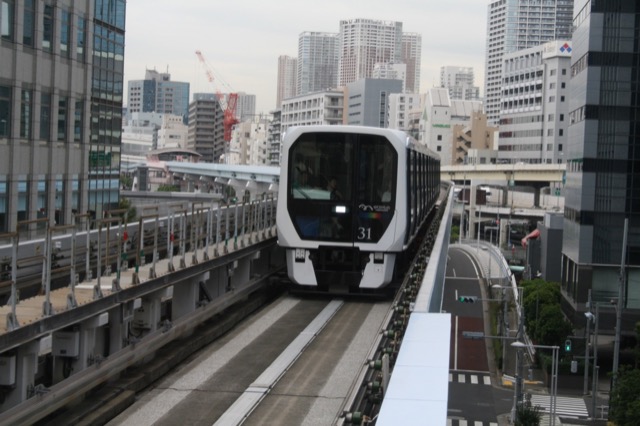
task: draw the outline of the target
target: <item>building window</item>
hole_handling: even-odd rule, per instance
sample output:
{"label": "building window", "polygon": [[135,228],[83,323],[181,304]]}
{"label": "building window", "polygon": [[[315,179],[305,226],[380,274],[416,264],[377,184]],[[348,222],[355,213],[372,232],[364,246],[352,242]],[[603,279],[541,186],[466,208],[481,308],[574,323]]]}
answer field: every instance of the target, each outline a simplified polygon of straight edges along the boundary
{"label": "building window", "polygon": [[555,96],[550,96],[549,99],[549,103],[551,103],[555,102]]}
{"label": "building window", "polygon": [[82,137],[84,122],[84,101],[75,101],[74,120],[74,142],[82,142]]}
{"label": "building window", "polygon": [[563,82],[561,84],[561,89],[565,89],[566,88],[566,84],[567,83]]}
{"label": "building window", "polygon": [[563,136],[563,129],[559,129],[559,133],[558,134],[559,136]]}
{"label": "building window", "polygon": [[20,138],[30,139],[32,132],[32,110],[33,104],[32,100],[33,92],[30,90],[24,90],[23,88],[21,95],[20,127]]}
{"label": "building window", "polygon": [[442,148],[441,146],[437,146],[437,152],[441,152]]}
{"label": "building window", "polygon": [[561,96],[560,99],[561,102],[565,102],[565,96]]}
{"label": "building window", "polygon": [[40,139],[43,140],[49,141],[50,137],[51,119],[51,94],[47,93],[41,93],[40,120]]}
{"label": "building window", "polygon": [[557,70],[555,69],[551,69],[550,72],[550,76],[555,76],[557,72]]}
{"label": "building window", "polygon": [[76,51],[76,58],[78,62],[85,62],[85,54],[84,49],[85,51],[86,29],[86,20],[82,17],[78,17],[77,26],[77,37],[76,44],[77,42]]}
{"label": "building window", "polygon": [[549,114],[548,117],[548,121],[554,121],[554,114]]}
{"label": "building window", "polygon": [[0,137],[9,138],[11,131],[11,87],[5,86],[0,86]]}
{"label": "building window", "polygon": [[547,134],[547,136],[553,136],[554,134],[554,129],[548,129]]}
{"label": "building window", "polygon": [[442,141],[442,135],[437,135],[437,141]]}
{"label": "building window", "polygon": [[558,144],[558,151],[560,151],[560,153],[563,149],[563,144]]}
{"label": "building window", "polygon": [[561,122],[564,121],[564,114],[560,114],[559,117],[559,119]]}
{"label": "building window", "polygon": [[567,69],[562,69],[562,74],[564,77],[567,73]]}
{"label": "building window", "polygon": [[68,105],[68,101],[66,97],[61,97],[58,102],[58,112],[57,135],[57,141],[66,141],[67,131],[67,123]]}
{"label": "building window", "polygon": [[[6,181],[2,180],[0,183],[0,232],[4,233],[8,232],[8,224],[7,211],[8,207],[7,196],[7,185]],[[0,177],[1,180],[5,177]]]}
{"label": "building window", "polygon": [[42,50],[46,52],[52,52],[53,29],[53,19],[54,9],[52,5],[47,5],[45,4],[44,8],[43,19],[42,42]]}
{"label": "building window", "polygon": [[34,47],[35,16],[35,9],[34,0],[25,0],[24,5],[24,10],[23,17],[24,21],[23,26],[23,44],[26,46]]}
{"label": "building window", "polygon": [[556,84],[557,83],[554,82],[550,83],[549,88],[550,89],[554,89],[556,88]]}
{"label": "building window", "polygon": [[15,5],[13,0],[2,0],[0,12],[0,35],[2,39],[6,40],[13,41],[14,37]]}
{"label": "building window", "polygon": [[71,39],[71,13],[68,11],[63,9],[61,13],[61,19],[60,23],[61,27],[60,32],[60,55],[63,57],[70,57],[70,46],[69,46]]}

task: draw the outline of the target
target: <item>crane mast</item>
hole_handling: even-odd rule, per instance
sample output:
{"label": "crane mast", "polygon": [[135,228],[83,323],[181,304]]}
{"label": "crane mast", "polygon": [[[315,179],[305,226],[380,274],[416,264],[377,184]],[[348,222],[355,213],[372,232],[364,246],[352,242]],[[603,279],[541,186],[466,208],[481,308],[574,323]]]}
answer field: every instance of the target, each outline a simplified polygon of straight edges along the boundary
{"label": "crane mast", "polygon": [[214,85],[217,99],[223,113],[223,124],[224,134],[223,138],[225,142],[230,143],[233,126],[239,122],[235,114],[237,104],[238,94],[229,90],[229,92],[226,99],[224,94],[219,91],[215,85],[215,80],[213,72],[211,68],[208,64],[200,50],[196,50],[195,53],[199,60],[205,70],[208,81]]}

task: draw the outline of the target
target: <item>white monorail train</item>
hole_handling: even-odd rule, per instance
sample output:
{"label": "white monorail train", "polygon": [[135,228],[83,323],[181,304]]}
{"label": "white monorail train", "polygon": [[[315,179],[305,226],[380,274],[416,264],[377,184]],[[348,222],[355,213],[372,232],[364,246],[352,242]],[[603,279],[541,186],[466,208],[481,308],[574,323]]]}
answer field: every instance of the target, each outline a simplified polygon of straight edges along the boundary
{"label": "white monorail train", "polygon": [[405,272],[402,267],[407,253],[425,226],[437,200],[440,186],[440,161],[438,156],[403,132],[389,129],[354,126],[308,126],[288,129],[283,140],[281,170],[277,215],[278,243],[285,249],[289,279],[301,288],[333,293],[373,293],[393,282]]}

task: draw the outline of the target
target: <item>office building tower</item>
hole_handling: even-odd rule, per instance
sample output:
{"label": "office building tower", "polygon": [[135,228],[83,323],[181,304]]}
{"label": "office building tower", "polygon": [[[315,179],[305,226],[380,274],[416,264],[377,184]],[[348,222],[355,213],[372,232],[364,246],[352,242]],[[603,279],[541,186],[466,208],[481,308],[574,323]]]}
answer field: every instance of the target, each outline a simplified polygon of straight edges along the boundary
{"label": "office building tower", "polygon": [[238,96],[236,105],[235,116],[239,121],[252,120],[256,117],[256,95],[244,93],[245,92],[237,92]]}
{"label": "office building tower", "polygon": [[390,95],[402,93],[402,80],[380,79],[367,78],[356,81],[347,85],[347,124],[352,125],[369,126],[374,127],[387,128],[389,124],[389,113]]}
{"label": "office building tower", "polygon": [[402,63],[394,64],[396,63],[379,63],[374,65],[374,69],[372,74],[372,78],[377,79],[394,79],[402,81],[402,92],[406,93],[407,68],[406,64]]}
{"label": "office building tower", "polygon": [[383,63],[392,62],[397,63],[402,62],[402,23],[400,22],[365,19],[340,20],[339,65],[339,72],[338,85],[342,87],[359,80],[372,77],[374,67],[376,63]]}
{"label": "office building tower", "polygon": [[[569,102],[569,135],[568,139],[563,241],[562,278],[563,294],[577,310],[587,309],[585,304],[591,291],[591,310],[597,303],[618,301],[619,272],[622,261],[625,217],[629,222],[624,263],[627,267],[624,279],[624,316],[631,315],[640,307],[640,186],[640,145],[639,141],[640,117],[640,65],[637,60],[630,59],[640,57],[640,49],[634,39],[640,33],[639,0],[620,0],[598,1],[576,0]],[[623,322],[623,333],[635,334],[632,326],[639,318],[635,315],[633,321]]]}
{"label": "office building tower", "polygon": [[297,59],[286,55],[281,55],[278,59],[277,90],[276,109],[281,107],[282,100],[295,96],[297,92],[296,86],[297,82]]}
{"label": "office building tower", "polygon": [[420,94],[420,76],[421,62],[422,40],[421,34],[413,33],[402,33],[401,50],[401,54],[400,61],[406,65],[405,91],[409,93]]}
{"label": "office building tower", "polygon": [[569,109],[569,87],[572,45],[572,41],[554,41],[530,48],[504,55],[503,82],[500,113],[499,158],[503,163],[518,163],[543,164],[561,163],[565,162],[564,149],[566,147]]}
{"label": "office building tower", "polygon": [[[123,71],[126,5],[125,0],[79,2],[59,0],[55,2],[33,1],[1,1],[0,9],[0,232],[16,231],[19,221],[47,218],[50,225],[71,225],[73,214],[89,212],[93,218],[102,217],[103,211],[117,208],[119,199],[120,153],[123,93]],[[21,233],[21,239],[32,237],[33,232]],[[36,234],[45,228],[37,227]]]}
{"label": "office building tower", "polygon": [[388,121],[388,128],[396,129],[406,131],[410,131],[410,120],[412,112],[421,112],[421,95],[401,93],[399,94],[391,94],[389,98]]}
{"label": "office building tower", "polygon": [[447,89],[442,88],[432,88],[427,91],[424,108],[423,119],[421,123],[422,134],[420,140],[428,147],[439,154],[442,165],[451,165],[459,163],[459,157],[464,158],[466,151],[465,146],[454,144],[453,126],[458,125],[470,126],[473,113],[482,110],[482,102],[476,101],[450,100]]}
{"label": "office building tower", "polygon": [[337,76],[338,70],[338,34],[321,32],[304,32],[299,35],[298,44],[297,73],[296,94],[300,95],[332,89],[336,87],[338,80]]}
{"label": "office building tower", "polygon": [[295,126],[324,125],[332,125],[343,124],[345,104],[343,90],[337,89],[328,91],[316,92],[297,96],[283,101],[282,108],[280,115],[280,134],[284,134],[288,128]]}
{"label": "office building tower", "polygon": [[189,83],[171,81],[171,77],[169,73],[160,73],[155,70],[146,70],[144,80],[132,80],[128,82],[128,94],[127,105],[129,114],[137,112],[152,112],[177,115],[182,116],[186,125],[188,121],[189,103],[189,93],[190,87]]}
{"label": "office building tower", "polygon": [[189,118],[187,142],[187,148],[195,151],[202,155],[201,161],[212,163],[224,163],[228,147],[224,140],[223,112],[216,94],[210,93],[194,93],[192,102],[189,107]]}
{"label": "office building tower", "polygon": [[467,100],[479,100],[479,87],[474,85],[474,71],[472,67],[448,66],[442,66],[440,72],[440,87],[448,89],[450,99]]}
{"label": "office building tower", "polygon": [[485,66],[485,110],[491,123],[498,124],[500,116],[500,98],[502,83],[502,74],[503,58],[505,54],[539,45],[554,40],[571,40],[573,0],[491,0],[488,9],[488,15]]}

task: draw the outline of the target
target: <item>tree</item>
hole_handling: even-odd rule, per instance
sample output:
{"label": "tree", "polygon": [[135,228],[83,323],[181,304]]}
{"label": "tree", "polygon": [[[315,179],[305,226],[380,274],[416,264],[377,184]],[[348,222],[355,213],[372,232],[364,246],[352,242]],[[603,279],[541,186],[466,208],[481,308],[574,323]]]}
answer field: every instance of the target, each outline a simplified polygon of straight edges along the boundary
{"label": "tree", "polygon": [[518,407],[516,417],[515,425],[520,426],[540,426],[541,417],[540,408],[537,406],[532,407],[530,404],[525,404]]}
{"label": "tree", "polygon": [[459,238],[459,226],[453,226],[451,227],[450,238],[450,243],[454,243],[458,242]]}
{"label": "tree", "polygon": [[611,393],[610,402],[609,420],[620,426],[634,425],[638,424],[638,420],[640,417],[640,369],[632,369],[628,366],[623,366],[618,371],[615,386]]}
{"label": "tree", "polygon": [[137,209],[133,206],[132,205],[129,199],[122,197],[120,200],[119,205],[119,209],[123,210],[127,210],[125,221],[126,223],[130,223],[136,219],[137,213]]}

